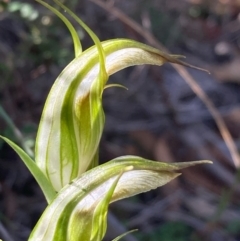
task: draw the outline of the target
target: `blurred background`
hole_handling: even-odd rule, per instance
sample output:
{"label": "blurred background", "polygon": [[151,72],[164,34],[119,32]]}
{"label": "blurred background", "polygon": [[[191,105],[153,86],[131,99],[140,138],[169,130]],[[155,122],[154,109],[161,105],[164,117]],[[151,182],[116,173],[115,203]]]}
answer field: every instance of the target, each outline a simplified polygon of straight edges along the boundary
{"label": "blurred background", "polygon": [[[128,230],[137,228],[140,230],[125,237],[124,241],[223,241],[240,241],[240,159],[238,153],[240,142],[240,0],[235,0],[78,0],[64,1],[68,7],[75,11],[102,40],[114,38],[131,38],[176,54],[186,55],[186,62],[211,71],[210,75],[201,71],[174,66],[167,64],[161,67],[141,66],[126,69],[110,77],[110,83],[121,83],[129,89],[110,88],[104,91],[104,107],[106,115],[106,125],[100,148],[100,163],[105,162],[115,157],[128,154],[141,156],[158,161],[177,162],[210,159],[214,164],[184,170],[182,176],[161,188],[111,205],[108,230],[105,240],[108,241]],[[32,154],[38,124],[46,97],[55,79],[66,65],[73,59],[74,55],[71,37],[65,25],[51,12],[32,0],[17,1],[0,0],[0,133],[25,147]],[[36,183],[26,168],[9,146],[0,140],[0,237],[6,241],[25,241],[46,206],[44,198]],[[92,45],[92,41],[83,30],[74,23],[77,28],[85,49]]]}

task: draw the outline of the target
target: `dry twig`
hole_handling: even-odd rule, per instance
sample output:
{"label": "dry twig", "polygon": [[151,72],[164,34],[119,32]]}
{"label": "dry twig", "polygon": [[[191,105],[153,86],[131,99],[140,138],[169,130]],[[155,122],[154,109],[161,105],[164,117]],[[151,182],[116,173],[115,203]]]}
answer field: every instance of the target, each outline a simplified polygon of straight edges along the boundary
{"label": "dry twig", "polygon": [[[199,85],[195,80],[183,66],[172,64],[173,67],[179,74],[188,84],[192,89],[197,96],[201,99],[206,106],[213,117],[226,144],[233,160],[233,162],[236,168],[240,168],[240,157],[238,153],[237,148],[229,131],[223,119],[217,109],[213,103]],[[146,39],[147,42],[154,46],[167,52],[169,51],[154,37],[152,33],[130,18],[120,10],[118,8],[114,7],[112,2],[106,2],[99,0],[90,0],[104,9],[124,23],[130,27],[136,32]]]}

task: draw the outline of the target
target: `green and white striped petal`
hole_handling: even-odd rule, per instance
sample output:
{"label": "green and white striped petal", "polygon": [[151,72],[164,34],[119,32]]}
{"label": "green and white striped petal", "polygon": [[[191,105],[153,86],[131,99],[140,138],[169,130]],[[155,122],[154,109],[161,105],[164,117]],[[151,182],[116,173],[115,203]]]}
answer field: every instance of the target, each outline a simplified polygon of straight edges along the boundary
{"label": "green and white striped petal", "polygon": [[103,238],[106,228],[106,216],[109,202],[112,202],[154,189],[165,184],[181,174],[174,172],[181,169],[198,164],[212,163],[208,161],[204,161],[168,164],[164,163],[150,161],[145,159],[133,156],[125,156],[113,160],[103,165],[96,167],[85,173],[61,190],[55,199],[47,208],[30,236],[29,241],[94,241],[99,241]]}

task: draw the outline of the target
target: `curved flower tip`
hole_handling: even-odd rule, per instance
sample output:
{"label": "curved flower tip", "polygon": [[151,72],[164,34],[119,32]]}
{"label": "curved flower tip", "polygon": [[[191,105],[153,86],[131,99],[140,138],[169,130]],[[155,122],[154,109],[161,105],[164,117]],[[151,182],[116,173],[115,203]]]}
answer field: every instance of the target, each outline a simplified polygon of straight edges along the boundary
{"label": "curved flower tip", "polygon": [[[133,156],[125,156],[113,160],[105,164],[92,169],[84,174],[62,189],[52,204],[48,206],[34,230],[29,240],[37,240],[41,241],[46,240],[51,241],[55,240],[62,241],[68,240],[75,241],[101,241],[106,231],[106,217],[109,203],[138,194],[138,193],[145,192],[163,185],[180,175],[180,173],[174,172],[195,164],[210,163],[209,161],[202,161],[186,163],[175,163],[171,164],[156,162]],[[71,239],[67,238],[75,237]]]}

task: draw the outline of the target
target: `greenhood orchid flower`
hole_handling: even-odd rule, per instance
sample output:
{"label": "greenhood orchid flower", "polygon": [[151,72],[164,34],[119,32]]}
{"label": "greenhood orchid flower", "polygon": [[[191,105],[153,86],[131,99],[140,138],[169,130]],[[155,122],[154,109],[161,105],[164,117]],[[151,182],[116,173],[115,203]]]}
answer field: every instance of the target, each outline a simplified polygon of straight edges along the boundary
{"label": "greenhood orchid flower", "polygon": [[[41,169],[51,181],[57,191],[67,184],[73,179],[85,172],[91,164],[98,147],[104,125],[104,115],[102,107],[102,92],[106,83],[107,79],[102,80],[98,78],[99,71],[98,52],[96,46],[85,51],[78,57],[73,60],[63,71],[57,79],[51,90],[46,103],[39,128],[36,145],[36,162]],[[122,39],[112,40],[101,43],[106,57],[106,74],[110,75],[126,67],[139,64],[155,64],[162,65],[165,61],[178,62],[174,57],[165,55],[155,49],[131,40]]]}
{"label": "greenhood orchid flower", "polygon": [[60,12],[41,0],[36,0],[59,16],[68,28],[73,38],[75,53],[75,57],[59,75],[51,89],[46,101],[39,126],[37,135],[34,161],[18,146],[6,138],[2,137],[19,155],[31,172],[39,184],[49,204],[30,236],[29,240],[40,241],[101,241],[106,231],[106,219],[109,203],[156,188],[169,182],[181,174],[174,172],[183,168],[202,163],[211,163],[207,161],[168,164],[160,162],[156,162],[133,156],[119,157],[103,165],[98,166],[98,149],[103,130],[105,119],[102,104],[102,93],[106,87],[109,76],[127,67],[136,65],[149,64],[160,66],[166,62],[174,63],[196,68],[179,60],[181,56],[168,54],[144,44],[129,39],[117,39],[101,42],[93,32],[73,13],[57,0],[53,0],[69,14],[87,31],[94,41],[94,46],[82,52],[81,45],[76,31],[66,17]]}
{"label": "greenhood orchid flower", "polygon": [[52,203],[48,206],[35,228],[29,241],[44,240],[51,240],[64,241],[69,240],[90,241],[100,241],[104,236],[106,229],[106,213],[109,202],[115,201],[154,189],[165,184],[181,174],[174,172],[183,168],[202,163],[209,163],[209,161],[178,163],[169,164],[151,161],[141,158],[133,156],[125,156],[113,160],[103,165],[97,167],[83,174],[82,176],[63,188]]}
{"label": "greenhood orchid flower", "polygon": [[[178,60],[179,56],[169,55],[151,47],[132,40],[124,39],[120,39],[110,40],[100,43],[96,36],[87,28],[83,25],[93,36],[96,45],[79,55],[64,69],[55,82],[47,98],[39,128],[36,144],[36,161],[38,165],[52,183],[55,189],[58,191],[72,180],[85,172],[96,158],[98,148],[104,125],[104,115],[102,107],[102,93],[107,82],[109,76],[120,70],[130,66],[145,64],[161,65],[166,62],[188,65]],[[61,5],[66,10],[74,16],[70,11]]]}

